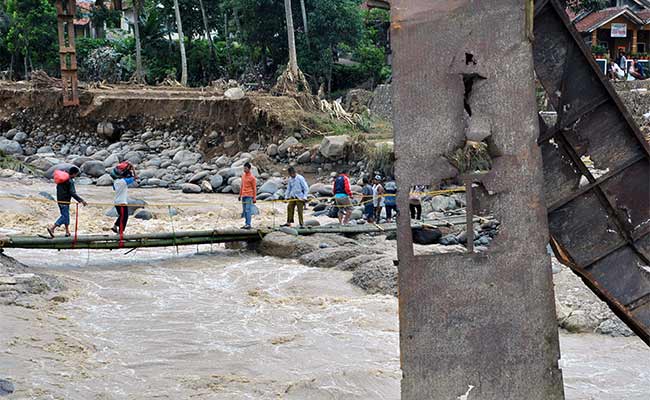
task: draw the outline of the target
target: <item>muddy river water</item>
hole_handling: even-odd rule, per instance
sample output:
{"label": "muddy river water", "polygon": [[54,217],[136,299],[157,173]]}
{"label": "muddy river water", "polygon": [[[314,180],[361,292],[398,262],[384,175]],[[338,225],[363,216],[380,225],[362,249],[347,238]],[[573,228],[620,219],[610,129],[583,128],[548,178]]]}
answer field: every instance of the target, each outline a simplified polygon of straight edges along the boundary
{"label": "muddy river water", "polygon": [[[349,272],[309,268],[294,262],[210,247],[182,248],[179,255],[172,249],[91,253],[84,251],[57,253],[42,251],[12,251],[7,254],[62,278],[69,288],[67,301],[46,309],[0,308],[0,378],[11,379],[17,391],[6,398],[18,399],[399,399],[399,367],[397,301],[391,296],[367,295],[349,283]],[[614,338],[598,335],[561,335],[561,342],[566,394],[568,400],[650,400],[650,351],[638,338]]]}

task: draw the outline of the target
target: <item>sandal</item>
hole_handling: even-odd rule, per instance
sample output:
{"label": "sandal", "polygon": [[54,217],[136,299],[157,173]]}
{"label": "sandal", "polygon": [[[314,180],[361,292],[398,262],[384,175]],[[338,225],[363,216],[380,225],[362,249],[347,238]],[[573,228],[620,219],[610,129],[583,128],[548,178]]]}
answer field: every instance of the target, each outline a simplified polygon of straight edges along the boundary
{"label": "sandal", "polygon": [[51,227],[47,227],[47,231],[51,238],[54,238],[54,232],[52,228]]}

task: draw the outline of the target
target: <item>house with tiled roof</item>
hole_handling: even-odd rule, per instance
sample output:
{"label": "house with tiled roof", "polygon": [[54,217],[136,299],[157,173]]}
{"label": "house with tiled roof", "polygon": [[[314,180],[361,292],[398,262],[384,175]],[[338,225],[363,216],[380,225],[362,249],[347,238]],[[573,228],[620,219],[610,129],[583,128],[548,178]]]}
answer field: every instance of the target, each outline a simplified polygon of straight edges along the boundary
{"label": "house with tiled roof", "polygon": [[634,54],[645,57],[650,50],[650,0],[612,0],[607,8],[596,11],[575,14],[568,12],[576,28],[582,35],[587,43],[592,46],[598,46],[599,50],[604,51],[610,58],[615,58],[620,50],[624,50],[628,54]]}

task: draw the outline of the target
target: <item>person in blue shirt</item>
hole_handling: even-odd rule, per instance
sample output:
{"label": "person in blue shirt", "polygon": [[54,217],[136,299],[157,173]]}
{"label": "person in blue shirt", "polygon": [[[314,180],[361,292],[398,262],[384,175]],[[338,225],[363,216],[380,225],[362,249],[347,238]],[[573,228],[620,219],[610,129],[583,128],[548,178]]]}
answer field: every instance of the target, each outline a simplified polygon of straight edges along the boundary
{"label": "person in blue shirt", "polygon": [[384,203],[386,211],[386,220],[388,223],[392,223],[393,213],[396,218],[398,213],[396,200],[397,188],[396,183],[392,180],[389,181],[384,184]]}
{"label": "person in blue shirt", "polygon": [[287,223],[281,226],[290,227],[294,222],[295,209],[297,208],[299,222],[301,229],[304,225],[304,207],[309,191],[309,187],[305,179],[302,175],[296,173],[295,167],[289,167],[288,169],[289,177],[285,195],[285,199],[289,200],[287,207]]}

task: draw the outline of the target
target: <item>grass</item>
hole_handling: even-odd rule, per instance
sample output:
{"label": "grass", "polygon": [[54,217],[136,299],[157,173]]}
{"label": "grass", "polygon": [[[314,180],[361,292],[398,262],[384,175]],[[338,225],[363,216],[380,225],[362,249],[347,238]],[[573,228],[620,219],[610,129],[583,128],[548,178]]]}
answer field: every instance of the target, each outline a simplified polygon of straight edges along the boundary
{"label": "grass", "polygon": [[10,155],[5,154],[4,152],[0,151],[0,169],[8,169],[23,173],[28,173],[32,175],[36,175],[40,174],[35,168],[15,158]]}

